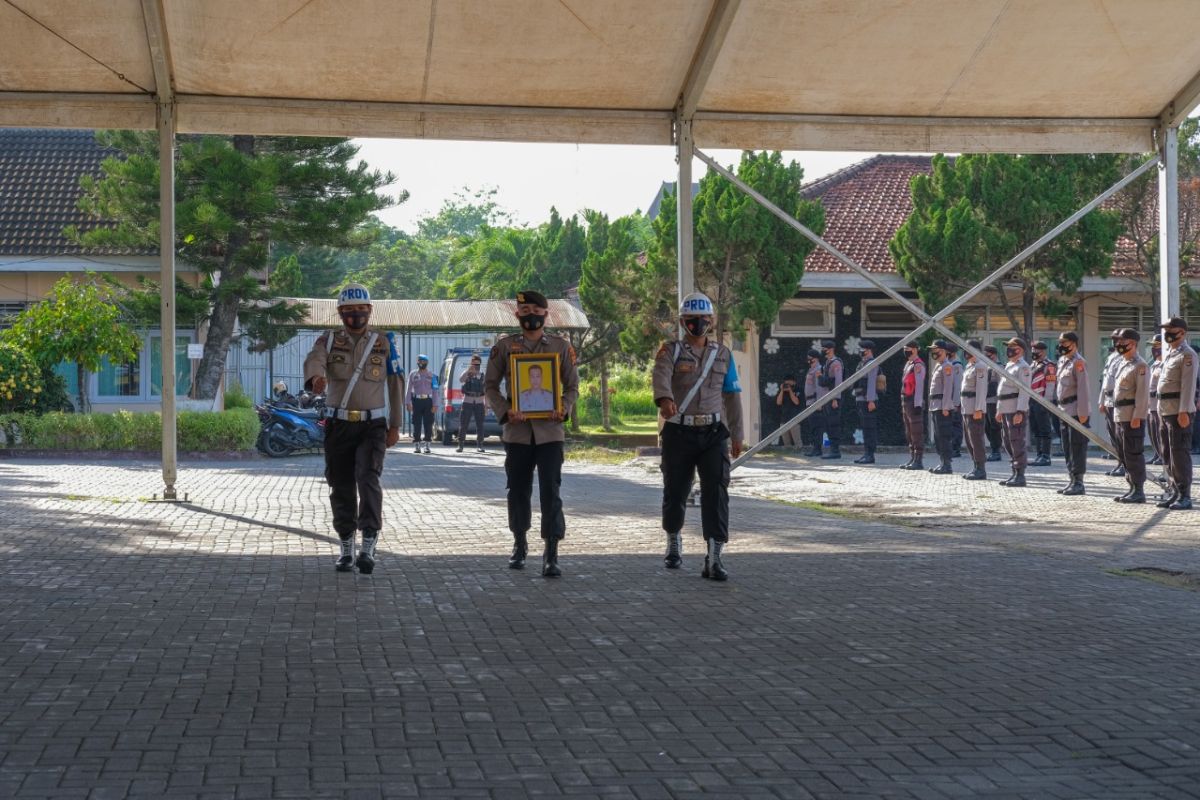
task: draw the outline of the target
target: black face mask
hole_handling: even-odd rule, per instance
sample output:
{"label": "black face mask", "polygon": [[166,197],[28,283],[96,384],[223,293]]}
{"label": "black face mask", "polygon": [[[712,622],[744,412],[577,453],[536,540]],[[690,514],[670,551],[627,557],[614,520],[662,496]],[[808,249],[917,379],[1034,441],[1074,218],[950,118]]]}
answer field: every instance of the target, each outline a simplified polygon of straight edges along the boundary
{"label": "black face mask", "polygon": [[369,317],[369,313],[344,313],[338,312],[345,326],[351,330],[359,330],[365,328],[368,322]]}
{"label": "black face mask", "polygon": [[1016,357],[1018,353],[1018,349],[1014,347],[1010,347],[1006,349],[1006,355],[1009,359]]}
{"label": "black face mask", "polygon": [[420,369],[424,369],[428,366],[428,362],[423,361],[419,361],[417,362],[419,370]]}
{"label": "black face mask", "polygon": [[1116,351],[1123,355],[1128,352],[1132,349],[1132,345],[1126,343],[1116,344]]}
{"label": "black face mask", "polygon": [[1170,343],[1174,343],[1180,340],[1184,336],[1183,331],[1165,331],[1164,336],[1165,340]]}
{"label": "black face mask", "polygon": [[702,317],[689,317],[684,320],[684,327],[691,335],[697,337],[705,335],[709,328],[710,324],[708,320]]}
{"label": "black face mask", "polygon": [[1071,350],[1069,346],[1062,344],[1056,346],[1056,351],[1060,356],[1064,356],[1070,354]]}
{"label": "black face mask", "polygon": [[910,350],[905,350],[904,353],[906,358],[910,359],[910,360],[916,356],[916,351]]}
{"label": "black face mask", "polygon": [[526,314],[518,317],[520,323],[522,328],[527,331],[534,331],[542,328],[545,322],[545,315],[533,314]]}

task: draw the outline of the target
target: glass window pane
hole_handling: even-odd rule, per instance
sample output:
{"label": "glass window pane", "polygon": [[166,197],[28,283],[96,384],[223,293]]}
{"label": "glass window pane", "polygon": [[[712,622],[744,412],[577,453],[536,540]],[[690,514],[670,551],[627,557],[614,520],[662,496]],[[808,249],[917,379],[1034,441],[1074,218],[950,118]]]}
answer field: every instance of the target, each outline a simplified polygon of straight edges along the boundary
{"label": "glass window pane", "polygon": [[63,377],[66,387],[66,392],[73,402],[78,395],[78,374],[77,365],[73,362],[67,362],[63,361],[54,368],[54,372]]}
{"label": "glass window pane", "polygon": [[833,334],[833,299],[793,299],[787,301],[780,310],[772,327],[772,336],[787,336]]}
{"label": "glass window pane", "polygon": [[[176,336],[175,357],[176,396],[186,396],[190,394],[191,366],[187,354],[187,347],[190,342],[190,337],[184,336]],[[161,395],[162,385],[161,349],[162,345],[161,336],[152,336],[151,341],[150,363],[151,375],[151,395],[157,397]]]}
{"label": "glass window pane", "polygon": [[130,362],[121,364],[112,364],[107,358],[103,359],[97,375],[97,395],[103,397],[137,397],[141,395],[140,372],[140,355]]}

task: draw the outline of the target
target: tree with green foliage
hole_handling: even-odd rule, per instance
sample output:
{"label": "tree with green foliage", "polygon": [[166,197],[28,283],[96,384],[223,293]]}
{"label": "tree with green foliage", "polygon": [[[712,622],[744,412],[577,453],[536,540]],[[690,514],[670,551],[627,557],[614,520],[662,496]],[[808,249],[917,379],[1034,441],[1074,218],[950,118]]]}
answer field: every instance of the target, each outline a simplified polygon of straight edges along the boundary
{"label": "tree with green foliage", "polygon": [[[900,273],[929,309],[941,308],[1116,181],[1121,160],[1115,155],[1022,155],[990,154],[960,156],[952,160],[942,155],[934,156],[932,174],[916,176],[912,182],[913,211],[888,245]],[[1078,290],[1085,275],[1107,275],[1120,231],[1120,216],[1116,211],[1096,209],[992,287],[1013,328],[1029,341],[1035,338],[1034,317],[1037,308],[1052,317],[1066,312],[1068,298]],[[1003,284],[1020,284],[1020,303],[1013,304]]]}
{"label": "tree with green foliage", "polygon": [[[353,163],[358,149],[347,139],[202,135],[179,137],[176,164],[176,249],[179,260],[201,269],[209,279],[211,309],[204,351],[196,376],[196,396],[207,400],[216,396],[239,317],[261,331],[300,320],[304,311],[271,301],[271,292],[259,282],[268,265],[272,243],[285,241],[293,246],[348,246],[370,214],[393,203],[378,191],[395,180],[392,175],[370,170],[364,162]],[[101,143],[117,150],[122,156],[104,160],[101,178],[84,177],[80,208],[98,218],[117,223],[84,233],[69,232],[88,246],[151,248],[158,246],[158,137],[152,132],[108,131],[97,133]]]}
{"label": "tree with green foliage", "polygon": [[464,186],[453,198],[446,200],[436,214],[419,220],[417,237],[432,242],[447,240],[455,241],[464,237],[473,237],[484,228],[500,228],[513,226],[514,220],[512,213],[502,208],[495,200],[499,190],[494,187],[486,187],[471,192]]}
{"label": "tree with green foliage", "polygon": [[345,277],[350,281],[361,283],[368,288],[374,298],[409,299],[426,299],[434,296],[434,283],[443,266],[438,248],[426,240],[402,234],[390,247],[379,244],[372,246],[367,253],[366,262],[362,268],[351,272]]}
{"label": "tree with green foliage", "polygon": [[473,237],[461,239],[449,257],[449,261],[439,277],[434,288],[434,296],[453,299],[497,299],[510,298],[521,288],[519,271],[523,258],[537,235],[536,231],[523,228],[492,228],[484,225]]}
{"label": "tree with green foliage", "polygon": [[[720,175],[712,171],[702,178],[694,202],[694,270],[696,287],[713,299],[717,312],[715,334],[719,337],[750,322],[762,329],[770,325],[784,303],[795,295],[803,274],[804,260],[815,245]],[[798,162],[784,163],[780,152],[745,152],[736,170],[736,175],[787,213],[820,235],[824,228],[824,210],[820,202],[803,199],[800,194],[803,172]],[[661,274],[676,259],[675,202],[662,204],[655,227],[658,253],[652,270]]]}
{"label": "tree with green foliage", "polygon": [[98,370],[104,358],[114,363],[127,363],[139,355],[141,339],[130,326],[124,322],[112,288],[89,272],[87,279],[77,282],[66,276],[57,281],[46,299],[30,306],[18,315],[9,329],[0,333],[0,341],[12,344],[28,353],[47,371],[64,362],[76,364],[78,382],[78,411],[88,411],[87,374]]}
{"label": "tree with green foliage", "polygon": [[550,297],[562,297],[579,285],[583,262],[588,252],[587,233],[576,214],[564,220],[555,208],[551,207],[549,220],[537,229],[536,235],[521,259],[516,278],[517,284],[513,289],[527,288],[537,290]]}

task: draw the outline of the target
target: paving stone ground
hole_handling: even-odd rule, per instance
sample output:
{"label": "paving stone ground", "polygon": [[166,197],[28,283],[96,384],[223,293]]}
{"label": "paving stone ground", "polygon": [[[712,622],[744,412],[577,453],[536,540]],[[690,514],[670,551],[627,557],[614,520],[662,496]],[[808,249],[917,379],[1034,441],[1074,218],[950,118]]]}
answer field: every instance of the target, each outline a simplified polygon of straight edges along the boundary
{"label": "paving stone ground", "polygon": [[[1092,495],[1071,501],[1049,492],[1051,470],[1021,494],[888,468],[766,457],[735,473],[729,584],[701,580],[698,530],[688,525],[684,570],[662,570],[658,477],[651,464],[569,464],[563,486],[569,527],[560,581],[508,569],[501,455],[417,455],[396,450],[385,465],[387,535],[375,575],[336,574],[320,458],[186,464],[179,478],[188,504],[145,503],[162,486],[156,463],[0,462],[0,798],[182,797],[679,798],[1183,798],[1200,796],[1200,594],[1112,573],[1114,567],[1192,568],[1199,517],[1112,504],[1115,480],[1095,478]],[[841,506],[837,515],[768,498]],[[1020,519],[1000,524],[997,509]]]}

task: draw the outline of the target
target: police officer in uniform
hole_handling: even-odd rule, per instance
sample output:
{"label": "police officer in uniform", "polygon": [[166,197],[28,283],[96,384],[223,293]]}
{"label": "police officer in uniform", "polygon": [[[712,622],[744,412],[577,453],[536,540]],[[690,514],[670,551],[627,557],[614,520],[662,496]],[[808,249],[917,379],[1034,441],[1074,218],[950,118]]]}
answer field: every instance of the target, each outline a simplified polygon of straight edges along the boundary
{"label": "police officer in uniform", "polygon": [[1149,360],[1149,399],[1150,407],[1148,424],[1149,428],[1148,432],[1155,455],[1147,463],[1151,465],[1160,465],[1164,464],[1162,445],[1160,439],[1161,418],[1157,410],[1158,385],[1162,367],[1162,334],[1155,334],[1149,346],[1151,356]]}
{"label": "police officer in uniform", "polygon": [[1149,379],[1148,368],[1138,351],[1139,332],[1128,328],[1119,330],[1115,339],[1116,352],[1120,359],[1112,383],[1112,396],[1113,416],[1117,433],[1116,444],[1121,462],[1125,467],[1129,489],[1124,495],[1114,498],[1118,503],[1145,503],[1144,485],[1146,477],[1146,467],[1144,454],[1146,421],[1149,409]]}
{"label": "police officer in uniform", "polygon": [[722,551],[729,538],[728,499],[731,459],[740,455],[743,433],[740,392],[735,364],[728,348],[707,335],[714,322],[715,310],[708,296],[695,291],[684,298],[679,309],[684,336],[681,341],[663,343],[656,355],[653,370],[653,397],[665,422],[662,429],[663,527],[668,539],[664,565],[676,569],[682,564],[682,535],[687,500],[697,471],[700,477],[701,521],[707,550],[702,577],[721,582],[729,578],[722,561]]}
{"label": "police officer in uniform", "polygon": [[[812,405],[828,391],[819,384],[822,373],[821,352],[810,347],[806,355],[808,366],[805,375],[805,407]],[[802,424],[806,429],[809,442],[809,449],[802,454],[808,457],[820,457],[822,453],[822,437],[823,431],[822,418],[824,414],[823,409],[809,416]]]}
{"label": "police officer in uniform", "polygon": [[[1030,463],[1034,466],[1047,466],[1051,464],[1051,446],[1053,429],[1051,423],[1052,415],[1048,409],[1035,402],[1031,402],[1029,409],[1031,431],[1036,450],[1036,459]],[[1057,365],[1047,357],[1047,344],[1039,341],[1032,344],[1033,355],[1031,388],[1038,396],[1053,401],[1056,395]]]}
{"label": "police officer in uniform", "polygon": [[947,341],[948,360],[952,367],[952,396],[951,400],[953,408],[950,417],[952,425],[952,437],[951,435],[953,457],[958,458],[962,456],[961,450],[963,439],[963,419],[961,410],[962,404],[960,393],[964,367],[958,356],[958,345],[953,342]]}
{"label": "police officer in uniform", "polygon": [[[823,429],[829,440],[830,451],[820,457],[825,460],[840,459],[841,417],[840,403],[841,393],[839,393],[824,406],[822,414],[824,418]],[[835,386],[839,385],[844,380],[844,364],[835,352],[836,342],[832,339],[823,339],[821,343],[824,356],[823,368],[819,383],[825,390],[824,394],[829,394]]]}
{"label": "police officer in uniform", "polygon": [[[544,542],[542,576],[550,578],[559,577],[558,544],[565,535],[565,521],[560,494],[565,435],[563,422],[573,413],[578,395],[578,376],[575,351],[565,337],[546,333],[544,326],[548,312],[548,300],[539,292],[528,290],[516,294],[516,316],[523,331],[500,339],[491,351],[484,382],[486,399],[503,426],[509,528],[515,538],[509,568],[522,569],[528,552],[527,533],[532,523],[531,496],[535,468],[538,476],[541,517],[541,535]],[[499,388],[509,374],[509,355],[519,353],[558,353],[562,394],[561,411],[550,411],[549,418],[528,419],[512,407],[512,381],[507,381],[508,397]]]}
{"label": "police officer in uniform", "polygon": [[860,464],[873,464],[878,443],[878,379],[879,367],[875,360],[875,342],[869,339],[862,339],[859,344],[862,356],[859,368],[870,367],[864,378],[854,386],[853,392],[863,437],[864,454],[853,462]]}
{"label": "police officer in uniform", "polygon": [[1158,410],[1161,420],[1160,434],[1168,475],[1171,482],[1168,495],[1156,505],[1174,510],[1187,510],[1192,508],[1190,493],[1192,478],[1192,464],[1190,450],[1191,430],[1195,422],[1197,371],[1197,355],[1186,339],[1188,328],[1186,321],[1180,317],[1173,317],[1161,326],[1166,347],[1158,388]]}
{"label": "police officer in uniform", "polygon": [[459,383],[463,396],[459,424],[457,452],[463,452],[469,423],[473,420],[476,432],[477,444],[477,452],[485,452],[483,445],[485,436],[484,425],[485,411],[484,386],[484,378],[481,367],[482,362],[479,355],[472,354],[468,369],[460,376]]}
{"label": "police officer in uniform", "polygon": [[[987,462],[997,462],[1001,460],[1000,452],[1002,441],[1002,424],[998,422],[997,409],[997,393],[999,382],[999,377],[994,370],[988,369],[988,388],[986,397],[985,434],[989,444],[990,452],[987,458]],[[982,350],[990,361],[999,363],[997,348],[991,345],[986,345]]]}
{"label": "police officer in uniform", "polygon": [[[377,542],[382,525],[382,493],[380,478],[386,449],[398,442],[405,382],[392,335],[379,333],[368,326],[372,305],[368,290],[360,284],[352,283],[344,287],[338,297],[338,310],[344,329],[320,334],[304,362],[305,387],[317,393],[326,393],[325,478],[330,487],[330,501],[334,527],[340,538],[340,554],[335,566],[337,571],[348,572],[355,566],[363,575],[373,572]],[[362,548],[354,559],[355,533],[362,530]]]}
{"label": "police officer in uniform", "polygon": [[934,440],[940,463],[937,467],[930,469],[931,474],[952,474],[953,436],[953,422],[951,416],[954,412],[953,403],[954,370],[948,356],[948,344],[945,340],[939,339],[933,342],[931,353],[934,362],[931,368],[931,378],[929,394],[929,404],[934,426]]}
{"label": "police officer in uniform", "polygon": [[424,431],[424,453],[429,454],[434,414],[433,410],[436,402],[439,386],[438,377],[428,370],[429,358],[426,354],[419,354],[417,360],[418,369],[408,375],[408,385],[406,397],[406,408],[410,412],[413,425],[414,453],[421,453],[422,428]]}
{"label": "police officer in uniform", "polygon": [[997,390],[997,418],[1002,422],[1004,446],[1010,457],[1012,475],[1007,479],[999,481],[1001,485],[1016,488],[1026,487],[1025,471],[1028,463],[1026,436],[1030,398],[1016,389],[1018,383],[1028,386],[1031,380],[1031,367],[1024,357],[1027,350],[1026,342],[1018,337],[1013,337],[1005,343],[1008,360],[1004,368],[1005,375],[1000,380]]}
{"label": "police officer in uniform", "polygon": [[[968,452],[973,461],[974,469],[962,477],[967,480],[985,480],[987,476],[985,468],[987,453],[984,442],[984,434],[988,377],[989,370],[967,351],[967,362],[962,376],[960,388],[961,408],[966,428],[966,441]],[[973,339],[967,342],[973,348],[978,350],[982,347],[979,339]]]}
{"label": "police officer in uniform", "polygon": [[[1121,448],[1117,446],[1117,431],[1112,406],[1113,382],[1122,360],[1114,345],[1108,357],[1105,362],[1100,391],[1099,411],[1104,416],[1107,434],[1118,454],[1118,464],[1105,474],[1120,477],[1125,475],[1125,466],[1120,459]],[[1123,329],[1115,329],[1110,336],[1115,341]]]}
{"label": "police officer in uniform", "polygon": [[[1064,413],[1070,415],[1081,424],[1088,427],[1090,402],[1090,387],[1086,361],[1079,352],[1078,335],[1072,331],[1060,333],[1057,349],[1060,358],[1057,366],[1056,405]],[[1061,428],[1064,456],[1067,464],[1069,477],[1068,485],[1056,491],[1067,496],[1084,495],[1083,475],[1087,472],[1087,437],[1065,423]]]}
{"label": "police officer in uniform", "polygon": [[914,342],[908,342],[903,349],[906,358],[901,381],[901,403],[902,417],[910,454],[910,460],[900,468],[908,470],[923,470],[923,455],[925,443],[924,400],[925,366],[920,357],[919,346]]}

